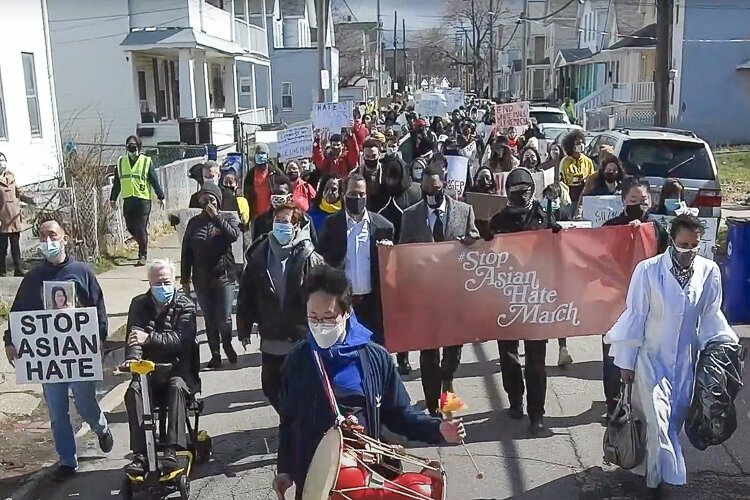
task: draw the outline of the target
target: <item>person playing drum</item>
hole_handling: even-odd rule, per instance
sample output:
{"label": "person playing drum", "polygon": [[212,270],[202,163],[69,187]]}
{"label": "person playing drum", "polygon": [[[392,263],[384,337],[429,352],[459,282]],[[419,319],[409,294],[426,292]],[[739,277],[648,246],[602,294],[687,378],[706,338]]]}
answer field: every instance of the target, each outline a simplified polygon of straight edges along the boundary
{"label": "person playing drum", "polygon": [[[411,439],[435,445],[443,443],[461,444],[466,434],[461,420],[445,420],[422,413],[413,408],[405,388],[387,350],[371,341],[372,333],[360,324],[353,312],[351,288],[344,271],[324,265],[311,270],[304,285],[307,296],[309,336],[289,353],[282,369],[282,381],[277,472],[273,486],[279,500],[283,500],[285,493],[292,483],[296,484],[297,498],[301,498],[306,476],[316,448],[324,435],[337,420],[329,400],[335,400],[340,414],[350,422],[354,419],[367,436],[380,439],[381,423],[391,431]],[[334,398],[327,397],[324,377],[331,382]],[[321,375],[321,365],[326,375]]]}

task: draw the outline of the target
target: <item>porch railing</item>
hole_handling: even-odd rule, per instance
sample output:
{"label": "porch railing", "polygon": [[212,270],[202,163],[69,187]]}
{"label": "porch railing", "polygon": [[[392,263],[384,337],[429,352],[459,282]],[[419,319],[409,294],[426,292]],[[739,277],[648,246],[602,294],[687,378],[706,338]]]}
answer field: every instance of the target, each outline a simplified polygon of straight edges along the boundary
{"label": "porch railing", "polygon": [[634,83],[619,83],[614,85],[613,92],[613,101],[618,102],[632,103],[633,102],[653,102],[655,97],[654,82],[636,82]]}
{"label": "porch railing", "polygon": [[235,40],[241,47],[253,53],[268,57],[268,46],[266,32],[263,28],[247,22],[241,19],[235,19]]}
{"label": "porch railing", "polygon": [[597,108],[608,104],[612,102],[613,94],[613,88],[612,84],[608,84],[590,94],[575,104],[576,116],[581,117],[589,110]]}

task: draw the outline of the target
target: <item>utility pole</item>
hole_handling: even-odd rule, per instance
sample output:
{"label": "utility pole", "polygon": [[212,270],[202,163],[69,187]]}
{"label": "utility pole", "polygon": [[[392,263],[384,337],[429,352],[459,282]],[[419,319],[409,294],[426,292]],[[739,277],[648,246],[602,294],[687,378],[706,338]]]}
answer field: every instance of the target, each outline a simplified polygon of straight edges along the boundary
{"label": "utility pole", "polygon": [[471,42],[472,52],[472,60],[473,82],[474,92],[479,94],[478,83],[477,65],[478,51],[477,42],[478,38],[478,28],[476,25],[476,20],[475,1],[471,0],[471,10],[472,38]]}
{"label": "utility pole", "polygon": [[492,100],[494,97],[494,46],[495,42],[494,35],[494,23],[495,19],[494,4],[494,0],[489,0],[490,26],[489,35],[490,39],[489,54],[489,88],[488,97]]}
{"label": "utility pole", "polygon": [[669,125],[670,85],[670,76],[673,22],[674,0],[657,0],[657,34],[655,80],[655,110],[656,114],[655,125],[665,127]]}
{"label": "utility pole", "polygon": [[379,110],[380,100],[382,97],[382,77],[381,54],[381,34],[382,30],[381,11],[381,0],[377,0],[376,6],[377,12],[377,31],[376,38],[377,42],[376,51],[376,58],[377,58],[375,66],[377,75],[377,87],[376,85],[377,96],[376,109]]}
{"label": "utility pole", "polygon": [[403,53],[404,75],[404,89],[405,91],[408,84],[408,76],[409,76],[407,60],[406,43],[406,34],[405,17],[402,20],[402,47]]}
{"label": "utility pole", "polygon": [[318,0],[316,4],[317,30],[317,44],[319,72],[318,102],[326,102],[326,93],[324,89],[323,72],[326,68],[326,44],[327,22],[328,2],[331,0]]}
{"label": "utility pole", "polygon": [[521,22],[523,22],[523,29],[521,72],[521,89],[520,100],[528,100],[527,91],[527,70],[528,48],[528,21],[525,20],[528,16],[529,4],[529,0],[524,0],[524,9],[521,15]]}
{"label": "utility pole", "polygon": [[393,45],[393,73],[394,91],[398,87],[397,82],[398,82],[397,61],[397,30],[398,22],[397,24],[398,16],[397,11],[394,11],[394,22]]}

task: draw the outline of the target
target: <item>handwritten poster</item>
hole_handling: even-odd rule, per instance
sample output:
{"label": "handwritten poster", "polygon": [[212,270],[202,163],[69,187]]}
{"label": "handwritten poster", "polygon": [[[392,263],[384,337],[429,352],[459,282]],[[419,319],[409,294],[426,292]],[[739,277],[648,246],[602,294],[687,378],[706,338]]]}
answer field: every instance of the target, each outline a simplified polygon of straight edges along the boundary
{"label": "handwritten poster", "polygon": [[455,199],[458,199],[462,197],[466,184],[467,172],[469,159],[464,156],[445,156],[448,165],[447,180],[445,190],[448,195]]}
{"label": "handwritten poster", "polygon": [[584,196],[582,199],[583,219],[591,221],[594,228],[601,227],[607,221],[621,214],[624,208],[621,196],[617,195],[609,195],[605,196]]}
{"label": "handwritten poster", "polygon": [[314,103],[311,117],[314,128],[319,129],[337,130],[341,128],[349,127],[353,117],[352,101],[329,103]]}
{"label": "handwritten poster", "polygon": [[297,127],[292,127],[279,131],[278,136],[278,148],[281,159],[285,162],[302,158],[308,158],[312,156],[313,144],[313,135],[311,126],[299,126]]}
{"label": "handwritten poster", "polygon": [[509,127],[524,127],[528,126],[530,118],[529,105],[529,101],[521,101],[523,102],[518,102],[503,104],[497,104],[495,107],[496,123],[496,127],[501,130],[505,130]]}
{"label": "handwritten poster", "polygon": [[448,108],[446,98],[443,94],[435,93],[430,93],[428,94],[423,94],[420,100],[416,104],[415,111],[424,117],[431,117],[435,116],[442,117],[446,115],[448,111]]}

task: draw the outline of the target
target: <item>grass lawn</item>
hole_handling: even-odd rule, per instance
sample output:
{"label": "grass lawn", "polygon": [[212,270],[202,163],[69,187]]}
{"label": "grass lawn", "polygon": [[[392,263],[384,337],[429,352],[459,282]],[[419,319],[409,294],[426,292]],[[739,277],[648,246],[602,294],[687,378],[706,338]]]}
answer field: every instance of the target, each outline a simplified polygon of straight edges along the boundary
{"label": "grass lawn", "polygon": [[718,150],[714,152],[722,188],[723,200],[725,204],[735,204],[746,200],[750,195],[750,151],[746,146],[741,149],[734,149],[734,148]]}

